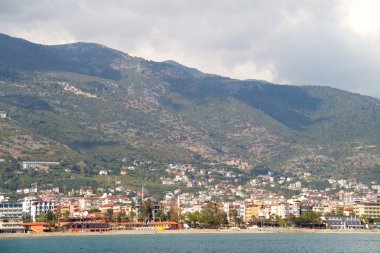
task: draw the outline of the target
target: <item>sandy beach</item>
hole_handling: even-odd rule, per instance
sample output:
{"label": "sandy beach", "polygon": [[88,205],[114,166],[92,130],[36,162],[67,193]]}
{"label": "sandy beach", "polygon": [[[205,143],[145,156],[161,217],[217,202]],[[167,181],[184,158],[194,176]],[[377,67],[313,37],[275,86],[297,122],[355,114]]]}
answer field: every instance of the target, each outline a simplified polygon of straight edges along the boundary
{"label": "sandy beach", "polygon": [[151,230],[116,230],[105,232],[82,232],[78,233],[64,232],[36,233],[30,234],[0,234],[0,238],[31,238],[46,237],[81,236],[101,236],[124,235],[146,235],[169,234],[236,234],[261,234],[266,233],[279,234],[284,233],[284,234],[315,233],[328,233],[351,234],[355,233],[360,234],[366,233],[371,234],[376,233],[380,233],[380,230],[330,230],[326,229],[322,230],[314,229],[276,229],[265,228],[261,229],[194,229],[170,230],[159,231]]}

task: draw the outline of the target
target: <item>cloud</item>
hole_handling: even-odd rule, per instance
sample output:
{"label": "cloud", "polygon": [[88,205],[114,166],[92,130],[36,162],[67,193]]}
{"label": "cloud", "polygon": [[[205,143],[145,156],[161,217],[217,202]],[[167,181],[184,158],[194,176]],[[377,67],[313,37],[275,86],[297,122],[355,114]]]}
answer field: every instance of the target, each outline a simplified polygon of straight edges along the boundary
{"label": "cloud", "polygon": [[46,0],[36,1],[27,0],[21,1],[3,0],[0,6],[0,25],[2,32],[44,44],[59,44],[77,41],[87,41],[100,43],[126,52],[130,54],[158,61],[172,59],[203,71],[241,79],[263,79],[277,83],[325,85],[373,96],[380,98],[380,16],[376,13],[380,8],[380,3],[375,0],[362,1],[350,0],[299,1],[287,0],[251,1],[247,0],[233,1],[222,0],[206,1],[196,0],[192,1],[170,0],[157,1],[87,0],[50,1]]}

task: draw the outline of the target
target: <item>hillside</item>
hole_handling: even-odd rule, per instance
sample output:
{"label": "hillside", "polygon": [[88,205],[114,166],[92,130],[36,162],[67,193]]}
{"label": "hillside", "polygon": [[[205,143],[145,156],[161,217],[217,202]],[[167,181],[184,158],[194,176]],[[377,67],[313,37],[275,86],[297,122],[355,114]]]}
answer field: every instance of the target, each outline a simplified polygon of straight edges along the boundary
{"label": "hillside", "polygon": [[[38,45],[21,39],[0,35],[0,111],[5,111],[10,118],[0,120],[2,125],[0,153],[18,159],[59,161],[66,165],[86,164],[89,169],[88,175],[95,174],[102,168],[109,168],[117,174],[125,157],[128,161],[148,160],[158,164],[165,163],[199,163],[206,162],[227,163],[232,167],[239,167],[246,172],[255,167],[267,167],[276,172],[298,175],[310,171],[316,178],[339,177],[380,178],[376,168],[380,163],[380,100],[327,87],[277,85],[262,81],[250,80],[242,81],[204,73],[172,61],[160,62],[149,61],[92,43],[78,43],[55,46]],[[20,145],[22,137],[25,141]]]}

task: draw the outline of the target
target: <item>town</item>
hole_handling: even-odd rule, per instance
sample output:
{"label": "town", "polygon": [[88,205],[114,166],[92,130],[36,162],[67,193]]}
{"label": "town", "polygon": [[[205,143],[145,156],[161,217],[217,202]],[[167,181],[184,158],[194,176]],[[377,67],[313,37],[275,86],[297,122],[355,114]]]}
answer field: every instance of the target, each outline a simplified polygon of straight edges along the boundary
{"label": "town", "polygon": [[[233,171],[221,168],[215,164],[208,164],[206,169],[190,164],[164,164],[165,175],[156,179],[164,186],[170,186],[173,190],[163,191],[159,198],[150,193],[149,187],[143,184],[140,189],[132,189],[118,181],[112,187],[95,189],[91,187],[82,187],[64,192],[53,184],[42,186],[35,183],[28,188],[17,189],[12,196],[0,195],[0,233],[33,233],[58,231],[63,232],[93,232],[128,229],[143,230],[192,229],[213,228],[256,229],[266,227],[333,229],[380,229],[380,198],[378,182],[373,181],[368,185],[362,183],[357,179],[338,180],[331,178],[327,180],[325,189],[314,189],[309,186],[304,186],[312,175],[307,173],[294,177],[288,177],[263,169],[257,169],[258,173],[248,179],[238,170]],[[26,161],[21,163],[21,170],[32,170],[47,171],[60,164],[56,162],[44,162]],[[127,177],[144,167],[152,168],[151,161],[136,161],[120,169],[120,177]],[[102,169],[97,173],[102,177],[107,177],[112,171]]]}

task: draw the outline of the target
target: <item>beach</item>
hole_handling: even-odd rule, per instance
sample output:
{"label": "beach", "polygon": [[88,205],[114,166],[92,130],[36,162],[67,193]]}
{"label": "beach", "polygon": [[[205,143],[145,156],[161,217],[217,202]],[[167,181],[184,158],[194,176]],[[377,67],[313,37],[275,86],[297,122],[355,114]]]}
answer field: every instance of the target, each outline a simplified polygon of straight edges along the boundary
{"label": "beach", "polygon": [[0,238],[27,238],[50,237],[82,236],[101,236],[124,235],[145,235],[168,234],[184,234],[182,235],[191,234],[271,234],[269,233],[278,234],[301,234],[303,233],[308,234],[312,233],[349,234],[369,234],[380,233],[380,229],[372,230],[348,230],[311,229],[307,229],[291,228],[287,229],[281,228],[282,229],[274,228],[275,229],[267,228],[260,228],[256,229],[192,229],[170,230],[157,231],[155,230],[113,230],[105,232],[79,232],[75,233],[71,232],[55,232],[33,233],[24,233],[4,234],[0,234]]}

